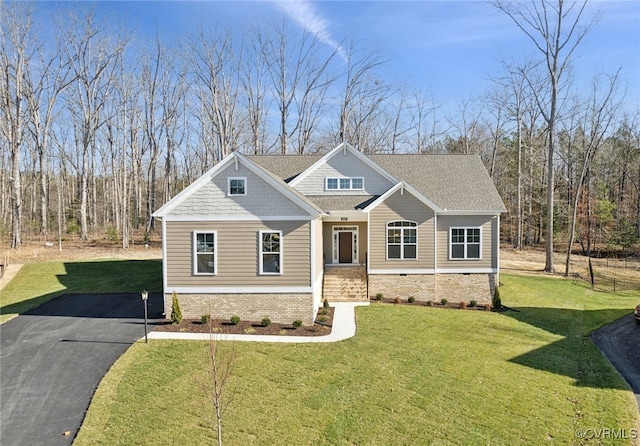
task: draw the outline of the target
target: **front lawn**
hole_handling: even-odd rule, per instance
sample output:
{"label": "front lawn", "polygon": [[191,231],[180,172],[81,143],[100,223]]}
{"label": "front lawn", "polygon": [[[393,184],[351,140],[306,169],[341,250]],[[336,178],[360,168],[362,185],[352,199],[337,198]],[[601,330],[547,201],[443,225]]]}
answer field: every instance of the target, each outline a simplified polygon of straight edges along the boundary
{"label": "front lawn", "polygon": [[[623,297],[593,292],[564,280],[503,275],[502,303],[520,311],[499,313],[378,304],[357,309],[357,337],[336,344],[299,345],[236,343],[239,361],[234,372],[235,401],[223,419],[225,445],[297,444],[391,445],[400,444],[580,444],[584,441],[574,434],[580,428],[638,429],[638,410],[632,393],[590,341],[589,332],[630,312],[638,297]],[[204,374],[208,342],[171,341],[136,343],[118,360],[100,384],[75,444],[158,444],[213,444],[216,435],[204,406],[206,398],[195,381]],[[630,444],[630,439],[621,439],[618,444]],[[231,344],[221,343],[220,348],[228,349]]]}
{"label": "front lawn", "polygon": [[161,291],[162,283],[162,265],[160,260],[107,260],[103,261],[79,262],[45,262],[25,264],[18,273],[4,289],[0,291],[0,324],[51,299],[64,294],[139,292],[145,289],[155,292]]}

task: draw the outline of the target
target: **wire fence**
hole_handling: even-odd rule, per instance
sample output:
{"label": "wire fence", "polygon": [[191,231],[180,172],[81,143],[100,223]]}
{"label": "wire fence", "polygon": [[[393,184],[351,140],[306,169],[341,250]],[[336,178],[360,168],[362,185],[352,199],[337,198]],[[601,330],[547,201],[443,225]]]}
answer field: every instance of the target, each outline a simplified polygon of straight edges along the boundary
{"label": "wire fence", "polygon": [[593,266],[612,268],[634,269],[640,271],[640,258],[635,257],[613,258],[608,258],[593,258],[591,259]]}
{"label": "wire fence", "polygon": [[640,280],[635,280],[627,278],[621,278],[610,276],[600,273],[594,273],[593,284],[593,289],[597,291],[602,291],[617,294],[631,295],[636,294],[640,295]]}
{"label": "wire fence", "polygon": [[[636,274],[635,271],[640,271],[640,260],[634,257],[626,258],[590,258],[593,273],[593,277],[589,274],[588,270],[572,273],[574,283],[582,282],[592,287],[592,290],[622,295],[636,295],[640,296],[640,274]],[[616,274],[614,269],[625,269],[626,271]]]}

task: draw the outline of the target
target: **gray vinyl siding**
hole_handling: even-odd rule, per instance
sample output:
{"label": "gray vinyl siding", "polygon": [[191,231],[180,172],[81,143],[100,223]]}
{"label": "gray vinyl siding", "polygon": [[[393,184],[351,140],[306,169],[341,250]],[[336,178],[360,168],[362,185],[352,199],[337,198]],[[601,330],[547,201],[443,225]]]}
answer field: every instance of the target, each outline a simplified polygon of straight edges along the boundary
{"label": "gray vinyl siding", "polygon": [[[280,287],[295,286],[310,286],[310,221],[280,221],[258,222],[253,221],[235,222],[176,222],[166,221],[166,248],[167,286],[172,287],[219,287],[276,286]],[[216,275],[193,275],[193,231],[217,231],[217,264],[218,270]],[[259,275],[259,234],[259,230],[282,230],[282,275]]]}
{"label": "gray vinyl siding", "polygon": [[349,226],[358,226],[358,255],[359,257],[358,262],[363,265],[366,261],[367,243],[367,226],[366,222],[350,222],[348,221],[344,222],[323,222],[323,252],[326,265],[332,263],[332,241],[333,227],[336,226],[344,227]]}
{"label": "gray vinyl siding", "polygon": [[[211,180],[169,213],[172,216],[304,216],[308,214],[271,185],[248,169],[239,162],[237,171],[233,162]],[[231,177],[241,177],[246,178],[246,196],[227,196],[227,179]]]}
{"label": "gray vinyl siding", "polygon": [[[370,229],[369,233],[370,239],[370,269],[402,270],[407,269],[431,269],[435,268],[434,257],[434,212],[415,197],[405,190],[403,194],[398,190],[370,212]],[[417,223],[417,260],[386,260],[386,251],[387,223],[399,220],[413,221]]]}
{"label": "gray vinyl siding", "polygon": [[[368,165],[347,150],[346,155],[341,151],[337,153],[325,163],[319,166],[308,176],[295,186],[298,191],[305,195],[381,195],[390,188],[393,184]],[[364,179],[364,190],[352,191],[347,190],[325,191],[325,178],[328,177],[360,177]]]}
{"label": "gray vinyl siding", "polygon": [[[491,247],[497,243],[497,236],[498,218],[494,216],[448,216],[438,215],[437,263],[438,269],[454,268],[456,269],[468,267],[473,268],[497,268],[497,256],[498,250]],[[450,248],[449,241],[451,227],[481,227],[481,260],[476,260],[472,259],[466,260],[449,260],[449,252]]]}

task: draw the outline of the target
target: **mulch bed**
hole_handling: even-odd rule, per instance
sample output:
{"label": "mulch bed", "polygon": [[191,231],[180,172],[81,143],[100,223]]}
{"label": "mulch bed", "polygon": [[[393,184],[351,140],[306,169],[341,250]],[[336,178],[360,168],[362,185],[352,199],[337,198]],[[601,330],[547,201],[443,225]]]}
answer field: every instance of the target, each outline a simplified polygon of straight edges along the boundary
{"label": "mulch bed", "polygon": [[321,314],[322,308],[317,317],[314,325],[310,326],[303,326],[296,328],[291,324],[281,324],[272,322],[269,326],[265,327],[261,325],[260,321],[240,321],[237,325],[233,325],[229,320],[211,320],[211,324],[203,324],[201,320],[183,319],[180,324],[173,324],[169,321],[157,325],[154,331],[171,332],[202,333],[239,334],[286,336],[324,336],[330,334],[331,330],[334,312],[334,308],[332,306],[326,315]]}
{"label": "mulch bed", "polygon": [[379,300],[372,298],[371,301],[372,304],[379,303],[392,304],[399,305],[422,306],[437,308],[462,309],[469,310],[479,310],[484,311],[491,310],[491,307],[489,305],[479,304],[473,307],[472,307],[467,303],[465,307],[461,307],[459,302],[449,302],[444,305],[440,302],[432,301],[430,305],[427,301],[415,301],[411,303],[406,299],[402,299],[398,302],[393,298],[384,298]]}

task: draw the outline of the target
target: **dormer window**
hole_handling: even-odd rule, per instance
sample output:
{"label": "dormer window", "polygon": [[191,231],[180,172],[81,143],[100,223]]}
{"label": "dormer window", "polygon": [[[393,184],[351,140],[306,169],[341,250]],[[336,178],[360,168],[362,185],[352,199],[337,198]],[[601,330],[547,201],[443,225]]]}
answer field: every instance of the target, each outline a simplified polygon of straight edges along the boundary
{"label": "dormer window", "polygon": [[364,190],[364,180],[362,177],[348,178],[335,178],[328,177],[326,180],[326,190]]}
{"label": "dormer window", "polygon": [[228,196],[244,196],[247,194],[246,185],[246,178],[228,178]]}

